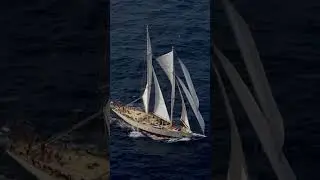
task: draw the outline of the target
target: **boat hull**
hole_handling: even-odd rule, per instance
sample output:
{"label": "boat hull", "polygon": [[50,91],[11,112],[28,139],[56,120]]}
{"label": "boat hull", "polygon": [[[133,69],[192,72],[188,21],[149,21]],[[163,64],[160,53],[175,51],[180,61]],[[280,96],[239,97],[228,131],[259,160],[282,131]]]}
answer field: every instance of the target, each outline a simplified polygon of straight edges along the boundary
{"label": "boat hull", "polygon": [[[25,146],[22,142],[17,142],[15,146],[13,146],[8,150],[6,151],[9,156],[26,170],[40,180],[51,180],[66,179],[70,178],[76,180],[89,180],[96,179],[105,180],[109,179],[109,177],[107,169],[109,165],[107,161],[104,157],[94,155],[83,150],[75,149],[77,150],[70,149],[58,149],[62,147],[56,146],[50,146],[48,150],[50,149],[56,152],[59,150],[59,158],[56,158],[52,153],[50,160],[48,158],[48,154],[45,155],[44,159],[41,158],[41,150],[37,149],[33,150],[31,154],[26,155]],[[93,167],[93,163],[97,163],[95,167]]]}
{"label": "boat hull", "polygon": [[25,160],[24,160],[13,153],[9,151],[7,151],[7,153],[11,158],[17,162],[25,169],[36,177],[37,179],[42,180],[58,180],[58,178],[55,178],[44,172],[37,168],[33,166]]}
{"label": "boat hull", "polygon": [[184,132],[180,131],[176,131],[165,129],[161,129],[155,128],[150,125],[147,125],[139,123],[123,115],[116,109],[111,107],[111,110],[119,117],[128,124],[140,130],[145,131],[149,133],[166,137],[171,138],[180,138],[191,137],[192,135],[192,133]]}

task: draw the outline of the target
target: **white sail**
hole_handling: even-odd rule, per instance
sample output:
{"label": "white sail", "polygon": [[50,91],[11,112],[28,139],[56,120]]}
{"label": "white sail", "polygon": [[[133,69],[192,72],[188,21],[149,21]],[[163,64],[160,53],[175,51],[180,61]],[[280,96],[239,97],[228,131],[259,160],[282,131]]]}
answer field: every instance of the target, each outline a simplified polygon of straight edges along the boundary
{"label": "white sail", "polygon": [[247,25],[243,19],[234,8],[232,4],[228,0],[224,0],[223,2],[227,16],[230,22],[230,24],[234,32],[235,38],[239,47],[241,52],[255,91],[256,96],[261,107],[271,127],[272,135],[274,136],[276,143],[276,147],[280,153],[284,142],[284,135],[283,120],[272,95],[270,86],[266,77],[263,66],[261,62],[259,54],[249,29]]}
{"label": "white sail", "polygon": [[182,88],[186,96],[193,111],[198,121],[201,128],[203,134],[204,134],[205,126],[205,124],[202,116],[199,110],[196,106],[192,97],[189,91],[181,79],[177,76],[175,77],[179,80],[178,81]]}
{"label": "white sail", "polygon": [[225,88],[221,78],[220,74],[215,66],[213,66],[214,71],[215,71],[218,82],[224,101],[230,125],[231,135],[231,154],[229,163],[229,167],[227,180],[248,180],[247,167],[245,162],[244,153],[242,147],[241,138],[239,134],[235,119]]}
{"label": "white sail", "polygon": [[148,26],[147,27],[147,53],[146,57],[147,65],[147,81],[145,89],[143,94],[142,97],[145,109],[145,112],[148,113],[149,111],[149,104],[151,88],[152,78],[152,52],[151,43],[149,35]]}
{"label": "white sail", "polygon": [[150,86],[151,85],[147,84],[146,85],[144,92],[142,96],[143,104],[144,104],[145,112],[148,113],[149,111],[149,106],[150,92],[151,88],[149,88]]}
{"label": "white sail", "polygon": [[154,110],[154,114],[166,121],[171,122],[167,109],[163,96],[159,83],[157,79],[157,77],[153,68],[152,66],[153,78],[154,76],[155,93],[155,99]]}
{"label": "white sail", "polygon": [[181,120],[188,130],[188,131],[192,132],[191,131],[190,127],[187,113],[186,108],[185,101],[184,103],[184,98],[181,91],[179,84],[178,85],[178,89],[180,94],[182,105],[181,116],[180,120]]}
{"label": "white sail", "polygon": [[170,80],[172,89],[171,90],[171,114],[170,119],[172,120],[174,104],[175,96],[175,86],[174,69],[174,62],[173,49],[172,51],[161,56],[156,59],[160,66],[163,70],[169,79]]}
{"label": "white sail", "polygon": [[239,74],[235,68],[223,54],[214,46],[214,51],[221,63],[224,70],[240,101],[260,140],[266,154],[279,180],[295,180],[296,177],[289,164],[284,154],[277,149],[277,145],[267,120],[265,116],[259,107],[249,89],[245,84]]}
{"label": "white sail", "polygon": [[187,83],[188,88],[192,97],[197,108],[199,108],[199,100],[194,87],[190,74],[188,70],[184,64],[179,58],[178,60],[179,62],[181,67]]}

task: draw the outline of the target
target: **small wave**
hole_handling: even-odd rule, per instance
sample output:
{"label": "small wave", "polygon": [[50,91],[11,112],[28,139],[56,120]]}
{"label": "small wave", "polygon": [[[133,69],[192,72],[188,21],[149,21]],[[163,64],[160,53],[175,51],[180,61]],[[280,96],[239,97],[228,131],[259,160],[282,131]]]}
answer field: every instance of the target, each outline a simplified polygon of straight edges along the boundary
{"label": "small wave", "polygon": [[192,133],[192,136],[198,138],[203,138],[208,137],[202,134]]}
{"label": "small wave", "polygon": [[113,125],[113,123],[117,124],[115,125],[121,128],[130,128],[130,126],[129,126],[118,118],[111,118],[111,121],[110,121]]}
{"label": "small wave", "polygon": [[169,138],[160,137],[149,133],[145,132],[146,135],[153,140],[159,141],[163,141],[168,139]]}
{"label": "small wave", "polygon": [[171,143],[185,141],[189,141],[193,139],[189,138],[185,138],[187,137],[183,138],[170,138],[157,136],[152,134],[146,133],[148,137],[152,139],[157,141],[161,141],[167,143]]}
{"label": "small wave", "polygon": [[173,143],[177,142],[188,141],[193,140],[190,138],[184,137],[186,138],[173,138],[166,141],[166,143]]}
{"label": "small wave", "polygon": [[111,117],[110,119],[110,123],[113,123],[117,121],[117,118]]}
{"label": "small wave", "polygon": [[142,132],[136,131],[132,131],[129,133],[129,137],[136,138],[145,137],[144,134],[140,133]]}

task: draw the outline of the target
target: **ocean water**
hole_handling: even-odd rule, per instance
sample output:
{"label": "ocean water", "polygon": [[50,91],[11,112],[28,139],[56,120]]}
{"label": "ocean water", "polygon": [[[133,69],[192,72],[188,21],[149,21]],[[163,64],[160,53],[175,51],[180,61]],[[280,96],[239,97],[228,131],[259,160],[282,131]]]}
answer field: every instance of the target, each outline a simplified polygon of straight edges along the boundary
{"label": "ocean water", "polygon": [[[284,120],[285,130],[285,139],[284,152],[298,179],[310,179],[315,180],[319,179],[318,171],[319,167],[319,126],[319,82],[320,32],[320,6],[319,1],[311,0],[302,2],[300,1],[278,1],[274,0],[268,1],[248,1],[240,0],[234,2],[237,10],[243,17],[251,30],[261,57],[274,96]],[[244,116],[239,116],[237,120],[242,138],[247,161],[252,179],[267,180],[276,179],[276,178],[248,119]],[[213,126],[214,142],[215,151],[213,154],[213,176],[217,178],[225,175],[227,171],[229,156],[229,135],[228,122],[226,118],[223,102],[216,92],[212,98],[217,101],[215,106]],[[214,9],[213,25],[214,39],[215,43],[222,49],[224,53],[235,65],[242,75],[246,78],[246,69],[240,55],[224,13],[221,8],[219,1],[216,1]]]}
{"label": "ocean water", "polygon": [[[110,74],[110,87],[111,99],[129,103],[141,95],[144,84],[146,41],[146,28],[148,24],[154,56],[159,56],[170,51],[173,45],[179,57],[185,64],[190,71],[200,102],[200,110],[206,122],[206,138],[196,141],[183,141],[168,143],[153,140],[129,129],[124,128],[113,122],[111,128],[110,156],[111,170],[111,179],[211,179],[211,155],[212,149],[210,143],[210,74],[210,31],[209,26],[210,18],[209,1],[205,0],[195,1],[181,1],[177,0],[169,1],[158,0],[154,1],[112,0],[110,8],[110,41],[111,45]],[[164,96],[169,99],[171,87],[162,71],[154,61],[156,71]],[[194,125],[195,131],[200,132],[195,118],[190,118],[191,126]]]}
{"label": "ocean water", "polygon": [[[0,3],[0,83],[0,125],[17,121],[28,121],[35,127],[37,132],[46,135],[50,135],[69,128],[76,122],[96,112],[101,106],[106,93],[99,88],[107,82],[107,72],[105,54],[106,40],[105,25],[107,6],[106,1],[50,1],[9,1]],[[0,155],[0,179],[17,179],[21,180],[34,179],[8,157]],[[84,131],[75,136],[85,136],[94,143],[101,137],[102,127],[102,120],[86,127],[88,132]],[[89,138],[95,136],[94,140]]]}

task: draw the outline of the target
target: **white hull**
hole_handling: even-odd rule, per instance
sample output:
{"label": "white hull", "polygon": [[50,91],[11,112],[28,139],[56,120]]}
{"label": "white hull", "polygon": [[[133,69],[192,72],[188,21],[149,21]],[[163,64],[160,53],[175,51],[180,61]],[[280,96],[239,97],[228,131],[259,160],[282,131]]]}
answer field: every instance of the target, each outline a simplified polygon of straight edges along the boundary
{"label": "white hull", "polygon": [[124,121],[128,124],[143,131],[154,134],[162,136],[174,138],[178,138],[191,137],[192,135],[192,133],[168,129],[163,128],[163,129],[158,128],[151,126],[153,125],[138,123],[140,122],[135,121],[131,118],[127,117],[123,115],[116,109],[112,107],[111,106],[111,110]]}

